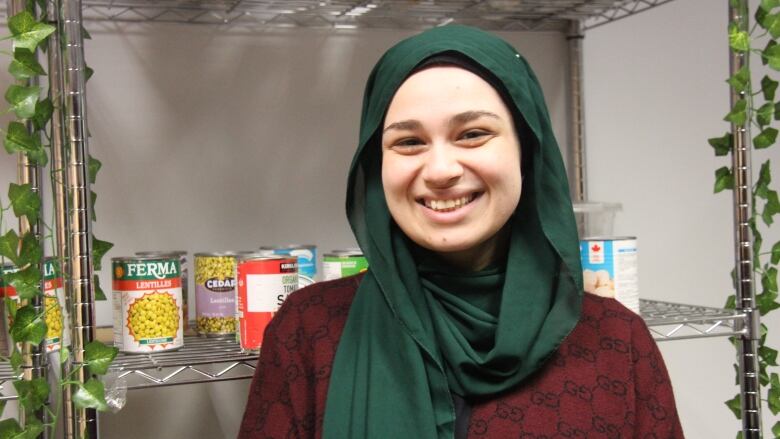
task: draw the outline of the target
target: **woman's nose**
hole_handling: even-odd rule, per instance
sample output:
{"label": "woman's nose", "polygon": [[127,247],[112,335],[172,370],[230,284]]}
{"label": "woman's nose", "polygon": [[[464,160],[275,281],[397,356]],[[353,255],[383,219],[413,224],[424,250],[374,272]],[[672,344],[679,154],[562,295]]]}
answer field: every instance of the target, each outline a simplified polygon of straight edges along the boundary
{"label": "woman's nose", "polygon": [[458,159],[457,155],[449,145],[435,145],[429,150],[424,164],[424,168],[421,175],[426,184],[431,187],[438,188],[449,187],[456,183],[463,174],[463,167]]}

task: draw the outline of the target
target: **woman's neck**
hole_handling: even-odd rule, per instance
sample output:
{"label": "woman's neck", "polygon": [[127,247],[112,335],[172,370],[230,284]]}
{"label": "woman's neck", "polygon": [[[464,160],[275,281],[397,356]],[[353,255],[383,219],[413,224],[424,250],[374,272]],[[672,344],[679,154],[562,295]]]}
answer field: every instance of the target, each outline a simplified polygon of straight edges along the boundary
{"label": "woman's neck", "polygon": [[493,236],[487,240],[475,246],[465,250],[452,252],[434,252],[441,260],[454,268],[468,272],[478,272],[490,266],[497,265],[498,262],[506,258],[509,245],[511,227],[507,224]]}

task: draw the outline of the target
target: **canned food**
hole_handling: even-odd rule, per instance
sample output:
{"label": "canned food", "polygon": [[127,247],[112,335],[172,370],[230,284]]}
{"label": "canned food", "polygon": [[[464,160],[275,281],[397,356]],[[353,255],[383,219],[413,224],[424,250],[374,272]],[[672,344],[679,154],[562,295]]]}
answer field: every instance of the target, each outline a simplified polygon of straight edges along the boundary
{"label": "canned food", "polygon": [[183,325],[181,276],[180,259],[176,257],[153,257],[112,257],[113,288],[114,343],[122,352],[133,353],[145,353],[171,350],[183,347]]}
{"label": "canned food", "polygon": [[222,336],[236,333],[236,295],[235,286],[236,254],[229,252],[222,253],[196,253],[194,257],[195,265],[195,282],[196,330],[200,335],[211,336]]}
{"label": "canned food", "polygon": [[19,268],[10,263],[0,266],[0,297],[3,297],[0,301],[0,312],[2,312],[2,330],[0,336],[0,349],[2,349],[2,355],[11,355],[11,343],[10,329],[13,323],[13,320],[9,313],[6,304],[6,300],[13,300],[18,303],[19,299],[16,291],[14,287],[7,283],[5,279],[5,274],[17,272]]}
{"label": "canned food", "polygon": [[70,323],[69,314],[66,306],[62,274],[56,258],[47,258],[44,262],[44,317],[47,328],[46,340],[45,344],[47,352],[54,352],[60,350],[62,345],[70,346]]}
{"label": "canned food", "polygon": [[289,244],[281,246],[274,247],[266,246],[260,247],[260,254],[270,256],[293,256],[298,258],[298,273],[301,278],[301,286],[310,285],[316,279],[317,271],[317,250],[315,245],[310,245]]}
{"label": "canned food", "polygon": [[614,298],[633,311],[639,314],[638,264],[637,241],[635,237],[595,237],[581,240],[580,246],[584,286],[586,292],[601,296]]}
{"label": "canned food", "polygon": [[261,348],[263,337],[263,332],[273,316],[290,293],[298,288],[298,260],[293,257],[274,257],[258,254],[241,256],[237,263],[237,305],[239,324],[239,330],[237,334],[237,339],[243,352],[257,352]]}
{"label": "canned food", "polygon": [[323,280],[333,280],[358,274],[367,270],[368,264],[360,249],[350,249],[346,250],[334,250],[333,252],[323,255]]}
{"label": "canned food", "polygon": [[174,251],[146,251],[136,252],[136,256],[151,257],[177,257],[180,259],[181,275],[182,280],[181,284],[183,305],[183,320],[184,330],[187,331],[189,324],[189,309],[188,305],[189,301],[188,287],[189,283],[188,280],[187,251],[178,250]]}

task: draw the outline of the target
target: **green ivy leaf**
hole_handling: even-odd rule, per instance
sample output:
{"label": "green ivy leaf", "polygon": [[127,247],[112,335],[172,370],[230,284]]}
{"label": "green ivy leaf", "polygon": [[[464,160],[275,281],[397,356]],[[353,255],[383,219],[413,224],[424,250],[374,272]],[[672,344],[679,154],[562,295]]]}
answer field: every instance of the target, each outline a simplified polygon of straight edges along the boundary
{"label": "green ivy leaf", "polygon": [[733,412],[737,419],[741,419],[741,398],[738,393],[734,398],[725,402],[726,406]]}
{"label": "green ivy leaf", "polygon": [[51,99],[47,97],[43,100],[38,102],[35,113],[32,118],[33,123],[36,130],[43,130],[48,122],[50,121],[53,113],[54,108]]}
{"label": "green ivy leaf", "polygon": [[761,0],[761,2],[759,8],[764,11],[769,12],[776,7],[780,6],[780,0]]}
{"label": "green ivy leaf", "polygon": [[22,429],[15,418],[8,418],[0,421],[0,439],[11,439],[18,436],[22,431]]}
{"label": "green ivy leaf", "polygon": [[777,14],[770,14],[765,17],[764,21],[765,25],[765,29],[771,34],[774,39],[780,38],[780,16]]}
{"label": "green ivy leaf", "polygon": [[95,184],[97,175],[102,166],[102,164],[99,160],[94,158],[93,156],[89,155],[88,162],[88,171],[90,184]]}
{"label": "green ivy leaf", "polygon": [[772,432],[775,437],[776,437],[780,436],[780,421],[777,421],[773,426],[772,428]]}
{"label": "green ivy leaf", "polygon": [[41,87],[37,86],[28,86],[10,85],[5,94],[5,100],[11,105],[13,110],[19,118],[27,119],[32,117],[35,113],[35,108],[40,96]]}
{"label": "green ivy leaf", "polygon": [[91,215],[91,220],[93,221],[97,221],[95,210],[96,212],[95,206],[97,198],[97,194],[93,191],[91,189],[90,194],[90,204],[92,208],[90,209]]}
{"label": "green ivy leaf", "polygon": [[15,121],[11,121],[8,126],[4,143],[5,148],[8,153],[23,152],[31,159],[42,166],[45,166],[48,160],[46,153],[38,138],[29,134],[26,127],[22,123]]}
{"label": "green ivy leaf", "polygon": [[[765,386],[769,385],[770,381],[770,378],[767,371],[767,365],[765,362],[761,361],[759,363],[759,382],[761,386]],[[736,384],[739,385],[739,379]]]}
{"label": "green ivy leaf", "polygon": [[44,339],[47,329],[41,315],[37,315],[34,309],[28,305],[18,309],[10,332],[14,340],[18,342],[29,342],[37,345]]}
{"label": "green ivy leaf", "polygon": [[780,70],[780,46],[774,45],[762,54],[766,57],[768,65],[775,70]]}
{"label": "green ivy leaf", "polygon": [[37,264],[41,262],[43,255],[42,245],[41,244],[32,233],[28,232],[21,237],[21,244],[19,253],[18,266],[22,267],[28,264]]}
{"label": "green ivy leaf", "polygon": [[765,291],[770,291],[774,293],[778,293],[778,286],[777,279],[778,271],[776,267],[770,267],[764,271],[761,278],[762,286]]}
{"label": "green ivy leaf", "polygon": [[765,22],[768,16],[769,16],[769,12],[759,7],[756,11],[754,15],[755,20],[762,28],[766,29],[768,24],[766,23]]}
{"label": "green ivy leaf", "polygon": [[101,270],[101,261],[103,257],[114,245],[113,243],[96,239],[93,234],[92,249],[92,253],[94,270],[97,271]]}
{"label": "green ivy leaf", "polygon": [[118,348],[114,347],[110,347],[98,341],[93,341],[85,346],[85,358],[90,372],[97,375],[103,375],[107,373],[111,364],[118,352]]}
{"label": "green ivy leaf", "polygon": [[771,38],[765,47],[762,51],[761,56],[762,63],[763,65],[767,65],[769,61],[768,55],[767,55],[773,47],[777,46],[777,42],[772,39]]}
{"label": "green ivy leaf", "polygon": [[93,408],[103,412],[108,409],[104,394],[104,387],[102,382],[94,378],[90,378],[87,382],[82,385],[73,395],[73,401],[78,408]]}
{"label": "green ivy leaf", "polygon": [[49,389],[47,381],[43,378],[35,378],[31,380],[17,380],[13,382],[21,403],[28,412],[32,412],[42,407],[46,401],[49,395]]}
{"label": "green ivy leaf", "polygon": [[106,296],[102,289],[100,285],[99,277],[97,274],[93,274],[93,282],[95,293],[95,300],[107,300]]}
{"label": "green ivy leaf", "polygon": [[742,66],[735,74],[728,78],[726,82],[737,92],[743,92],[747,90],[750,83],[750,72],[747,66]]}
{"label": "green ivy leaf", "polygon": [[762,316],[776,309],[780,308],[780,304],[776,302],[778,296],[777,292],[768,291],[764,291],[763,293],[756,295],[756,304],[759,312]]}
{"label": "green ivy leaf", "polygon": [[90,67],[89,66],[85,66],[85,82],[89,81],[94,74],[94,70]]}
{"label": "green ivy leaf", "polygon": [[773,102],[768,102],[761,106],[756,112],[756,119],[759,124],[762,128],[765,126],[770,124],[774,116],[775,106]]}
{"label": "green ivy leaf", "polygon": [[53,26],[37,22],[34,16],[26,11],[24,11],[8,19],[8,27],[12,34],[14,43],[14,48],[25,48],[32,52],[36,49],[36,47],[52,33],[57,29]]}
{"label": "green ivy leaf", "polygon": [[759,349],[759,355],[768,365],[773,366],[777,366],[777,359],[778,351],[771,348],[767,346],[761,346]]}
{"label": "green ivy leaf", "polygon": [[734,183],[734,179],[730,168],[724,166],[718,169],[715,174],[716,180],[714,188],[714,193],[718,193],[726,189],[733,189]]}
{"label": "green ivy leaf", "polygon": [[780,240],[773,245],[771,252],[771,263],[775,265],[777,265],[780,261]]}
{"label": "green ivy leaf", "polygon": [[18,265],[18,255],[19,245],[20,241],[15,231],[11,229],[4,235],[0,237],[0,256],[2,256],[9,259],[14,265]]}
{"label": "green ivy leaf", "polygon": [[736,309],[736,296],[737,295],[733,294],[728,297],[726,302],[724,306],[724,309],[729,309],[733,310]]}
{"label": "green ivy leaf", "polygon": [[773,217],[779,213],[780,213],[780,199],[778,199],[778,193],[772,189],[767,192],[767,200],[762,213],[762,218],[766,225],[771,225],[773,222]]}
{"label": "green ivy leaf", "polygon": [[28,265],[25,269],[12,273],[5,274],[5,279],[7,283],[14,287],[19,297],[23,299],[29,299],[35,297],[40,291],[41,276],[37,265]]}
{"label": "green ivy leaf", "polygon": [[32,186],[29,184],[18,185],[10,182],[8,196],[13,207],[13,211],[16,217],[26,216],[30,223],[36,223],[41,206],[41,200],[37,193],[32,191]]}
{"label": "green ivy leaf", "polygon": [[746,123],[747,115],[747,103],[745,99],[739,99],[732,108],[730,112],[723,119],[736,125],[743,125]]}
{"label": "green ivy leaf", "polygon": [[731,133],[727,132],[724,136],[712,138],[708,139],[708,143],[714,148],[716,156],[725,156],[732,150],[733,146],[733,137]]}
{"label": "green ivy leaf", "polygon": [[732,49],[738,52],[746,52],[750,50],[750,38],[748,32],[740,30],[739,27],[733,24],[730,24],[729,29],[729,44]]}
{"label": "green ivy leaf", "polygon": [[12,437],[12,439],[38,439],[44,431],[44,425],[38,420],[32,417],[28,417],[25,421],[25,425],[24,432],[16,436]]}
{"label": "green ivy leaf", "polygon": [[17,48],[14,52],[13,59],[10,64],[8,71],[16,80],[23,81],[39,75],[46,75],[45,71],[34,55],[30,50],[22,48]]}
{"label": "green ivy leaf", "polygon": [[767,127],[757,136],[753,140],[754,147],[757,149],[763,149],[768,147],[775,143],[778,134],[778,130],[771,127]]}
{"label": "green ivy leaf", "polygon": [[64,364],[66,363],[70,356],[70,351],[68,347],[66,346],[62,346],[60,350],[59,360],[60,364]]}
{"label": "green ivy leaf", "polygon": [[18,373],[22,364],[23,360],[23,358],[20,352],[16,349],[15,348],[13,352],[11,355],[9,360],[13,370],[17,373]]}
{"label": "green ivy leaf", "polygon": [[778,375],[772,372],[771,385],[767,395],[768,403],[770,410],[775,416],[780,412],[780,382],[778,382]]}
{"label": "green ivy leaf", "polygon": [[761,89],[765,100],[770,102],[774,100],[775,95],[779,82],[772,80],[769,76],[765,75],[761,81]]}
{"label": "green ivy leaf", "polygon": [[762,165],[760,169],[759,176],[756,185],[754,193],[757,197],[765,199],[768,197],[769,185],[771,182],[771,165],[769,160],[766,160]]}

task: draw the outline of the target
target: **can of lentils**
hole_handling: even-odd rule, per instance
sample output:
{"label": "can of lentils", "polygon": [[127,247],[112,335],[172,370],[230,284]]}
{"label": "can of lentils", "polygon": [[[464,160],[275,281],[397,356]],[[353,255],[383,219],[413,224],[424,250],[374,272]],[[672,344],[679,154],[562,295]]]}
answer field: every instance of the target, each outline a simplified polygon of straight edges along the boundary
{"label": "can of lentils", "polygon": [[45,344],[47,352],[59,351],[63,345],[70,346],[70,321],[65,299],[63,279],[59,265],[56,258],[47,258],[44,262],[44,317],[47,327],[46,342]]}
{"label": "can of lentils", "polygon": [[636,237],[594,237],[580,240],[580,248],[583,271],[584,288],[586,292],[605,297],[614,298],[633,311],[639,314],[638,264],[637,241]]}
{"label": "can of lentils", "polygon": [[194,254],[195,276],[195,286],[196,330],[198,334],[210,337],[216,337],[236,334],[236,293],[235,288],[236,254],[231,252],[217,252],[207,253]]}
{"label": "can of lentils", "polygon": [[189,309],[188,305],[189,301],[188,286],[189,285],[188,278],[187,251],[179,250],[173,251],[148,251],[136,252],[136,256],[149,257],[178,257],[180,260],[180,264],[182,283],[181,285],[182,291],[183,323],[183,328],[185,332],[189,326]]}
{"label": "can of lentils", "polygon": [[366,271],[368,267],[368,263],[360,249],[348,249],[344,250],[335,250],[329,253],[323,255],[323,280],[332,280],[355,275],[360,273]]}
{"label": "can of lentils", "polygon": [[298,258],[298,273],[301,278],[301,286],[305,286],[314,283],[317,273],[317,249],[315,245],[307,244],[288,244],[274,247],[268,246],[260,247],[260,253],[264,255],[291,256]]}
{"label": "can of lentils", "polygon": [[237,339],[243,352],[258,352],[262,344],[264,330],[276,312],[289,294],[298,288],[298,261],[295,257],[267,256],[259,253],[254,255],[243,255],[239,257],[237,264],[237,305],[239,324]]}
{"label": "can of lentils", "polygon": [[145,353],[166,351],[180,348],[183,344],[182,281],[179,257],[137,257],[112,257],[113,287],[114,342],[121,352],[132,353]]}

